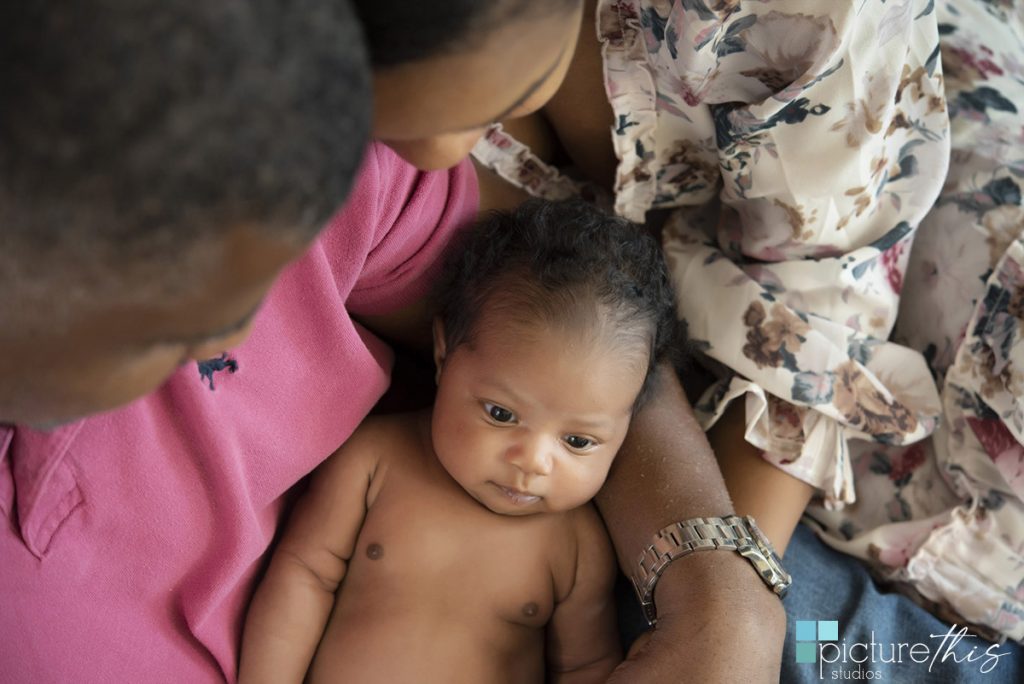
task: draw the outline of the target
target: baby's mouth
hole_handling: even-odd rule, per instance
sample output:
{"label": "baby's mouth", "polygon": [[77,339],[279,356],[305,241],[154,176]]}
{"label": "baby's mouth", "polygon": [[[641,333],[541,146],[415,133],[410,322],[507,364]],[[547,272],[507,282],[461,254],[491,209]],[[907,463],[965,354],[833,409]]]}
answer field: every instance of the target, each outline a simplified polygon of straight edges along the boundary
{"label": "baby's mouth", "polygon": [[509,501],[515,505],[520,506],[525,506],[540,501],[542,497],[515,488],[509,487],[495,483],[492,483],[505,497]]}

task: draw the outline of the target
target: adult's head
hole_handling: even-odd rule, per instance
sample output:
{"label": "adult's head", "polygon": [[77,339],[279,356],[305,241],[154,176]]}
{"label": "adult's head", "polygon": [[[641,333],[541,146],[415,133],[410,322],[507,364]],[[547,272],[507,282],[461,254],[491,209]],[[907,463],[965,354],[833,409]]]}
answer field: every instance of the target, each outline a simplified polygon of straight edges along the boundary
{"label": "adult's head", "polygon": [[658,243],[640,229],[582,202],[531,202],[510,213],[496,214],[475,230],[448,269],[439,293],[439,312],[435,328],[435,357],[438,367],[438,390],[433,412],[433,443],[438,459],[466,491],[496,512],[516,515],[569,510],[596,495],[627,432],[633,411],[643,402],[655,363],[668,355],[677,328],[671,286]]}
{"label": "adult's head", "polygon": [[573,55],[582,11],[582,0],[447,0],[435,3],[418,0],[354,0],[365,30],[373,65],[375,104],[373,134],[411,163],[423,169],[447,168],[464,158],[489,125],[500,120],[522,116],[537,110],[554,94],[563,79]]}
{"label": "adult's head", "polygon": [[[249,319],[283,265],[295,257],[344,197],[363,141],[369,100],[362,37],[343,0],[315,0],[208,3],[204,6],[173,0],[86,0],[58,5],[29,0],[0,6],[0,196],[0,421],[50,424],[116,406],[154,389],[183,361],[215,355],[244,339]],[[358,2],[374,47],[375,134],[423,169],[450,165],[463,158],[487,122],[536,110],[558,88],[574,48],[580,0],[457,0],[437,4],[412,1]]]}
{"label": "adult's head", "polygon": [[282,267],[299,253],[343,200],[351,184],[370,125],[369,69],[360,29],[348,3],[335,0],[259,0],[200,3],[175,0],[86,0],[65,3],[25,0],[0,6],[0,323],[0,420],[47,424],[115,406],[153,389],[185,360],[213,356],[242,337],[249,318]]}

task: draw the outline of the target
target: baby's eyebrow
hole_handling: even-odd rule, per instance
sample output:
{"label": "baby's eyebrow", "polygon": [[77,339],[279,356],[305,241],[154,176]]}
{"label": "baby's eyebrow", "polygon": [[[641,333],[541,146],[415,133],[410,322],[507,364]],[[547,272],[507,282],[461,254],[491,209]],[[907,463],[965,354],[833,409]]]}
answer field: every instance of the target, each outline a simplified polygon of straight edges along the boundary
{"label": "baby's eyebrow", "polygon": [[578,427],[586,429],[595,429],[606,428],[610,426],[610,421],[606,418],[602,418],[578,417],[571,420],[574,427]]}
{"label": "baby's eyebrow", "polygon": [[496,392],[503,396],[494,399],[510,399],[512,403],[521,405],[525,403],[520,395],[514,391],[506,384],[498,380],[486,380],[480,386],[489,392]]}

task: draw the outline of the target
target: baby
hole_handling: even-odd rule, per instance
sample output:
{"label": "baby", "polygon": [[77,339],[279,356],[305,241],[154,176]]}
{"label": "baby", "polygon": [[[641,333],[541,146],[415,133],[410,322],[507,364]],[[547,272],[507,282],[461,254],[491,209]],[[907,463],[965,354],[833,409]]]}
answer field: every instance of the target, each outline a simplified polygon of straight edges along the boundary
{"label": "baby", "polygon": [[251,604],[245,628],[240,671],[241,682],[454,683],[603,682],[621,659],[613,606],[614,556],[599,516],[589,501],[600,490],[659,359],[668,352],[676,326],[671,291],[658,245],[638,228],[580,202],[558,203],[531,201],[511,213],[496,214],[475,229],[446,271],[433,333],[438,390],[433,409],[422,413],[370,418],[318,470],[293,515]]}

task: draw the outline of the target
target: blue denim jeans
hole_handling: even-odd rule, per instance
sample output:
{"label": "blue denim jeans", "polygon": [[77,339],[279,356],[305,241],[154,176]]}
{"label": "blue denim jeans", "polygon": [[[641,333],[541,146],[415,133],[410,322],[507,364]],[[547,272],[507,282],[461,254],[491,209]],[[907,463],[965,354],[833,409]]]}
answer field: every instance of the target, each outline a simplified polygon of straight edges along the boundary
{"label": "blue denim jeans", "polygon": [[[1010,642],[999,645],[967,634],[958,639],[958,632],[904,596],[882,591],[859,561],[825,546],[807,526],[799,525],[786,551],[784,565],[795,578],[784,602],[787,615],[787,631],[780,678],[781,684],[807,684],[821,682],[886,682],[898,684],[1024,684],[1024,646]],[[625,650],[646,626],[630,584],[622,578],[617,588],[621,637]]]}

